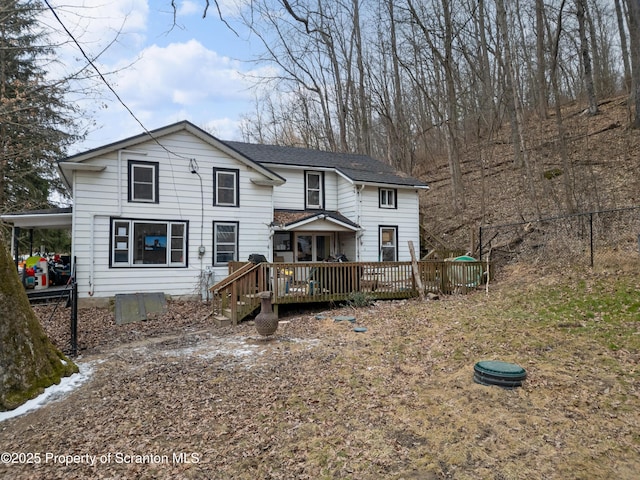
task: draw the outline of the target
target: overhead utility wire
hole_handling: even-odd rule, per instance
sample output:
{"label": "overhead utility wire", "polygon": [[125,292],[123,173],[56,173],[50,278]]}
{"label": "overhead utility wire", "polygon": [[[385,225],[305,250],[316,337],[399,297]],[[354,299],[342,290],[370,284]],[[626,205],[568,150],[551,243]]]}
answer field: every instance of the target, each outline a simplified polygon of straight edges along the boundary
{"label": "overhead utility wire", "polygon": [[91,66],[95,70],[102,81],[113,94],[119,102],[127,111],[131,116],[142,128],[144,132],[152,138],[159,146],[170,154],[186,159],[190,159],[174,152],[173,152],[159,142],[134,113],[126,104],[89,57],[71,32],[67,28],[51,5],[48,0],[44,0],[45,3],[63,29],[79,49],[82,55]]}

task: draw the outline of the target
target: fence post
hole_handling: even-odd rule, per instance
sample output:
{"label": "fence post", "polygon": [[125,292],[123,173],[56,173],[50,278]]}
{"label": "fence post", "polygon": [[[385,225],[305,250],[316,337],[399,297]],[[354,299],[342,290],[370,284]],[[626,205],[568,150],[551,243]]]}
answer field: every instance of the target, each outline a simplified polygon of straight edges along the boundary
{"label": "fence post", "polygon": [[479,261],[482,261],[482,257],[483,253],[482,248],[482,232],[483,228],[481,225],[479,228]]}
{"label": "fence post", "polygon": [[590,265],[592,269],[594,265],[594,254],[593,227],[593,213],[592,211],[589,215],[590,227]]}
{"label": "fence post", "polygon": [[77,282],[72,278],[71,305],[71,356],[76,357],[78,353],[77,330],[77,299],[78,291]]}

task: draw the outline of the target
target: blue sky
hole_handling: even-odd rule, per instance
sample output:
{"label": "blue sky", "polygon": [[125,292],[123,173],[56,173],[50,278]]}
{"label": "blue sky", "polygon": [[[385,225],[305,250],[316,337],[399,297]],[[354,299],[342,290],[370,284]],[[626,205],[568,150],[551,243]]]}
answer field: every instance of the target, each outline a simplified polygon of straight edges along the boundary
{"label": "blue sky", "polygon": [[[225,16],[240,35],[234,34],[219,18],[213,0],[203,20],[204,0],[174,1],[179,9],[174,27],[171,0],[48,0],[61,19],[88,55],[97,58],[95,63],[121,98],[146,128],[153,129],[181,120],[188,120],[223,139],[240,140],[239,125],[242,115],[253,110],[255,92],[249,77],[261,77],[270,70],[250,62],[257,52],[258,44],[249,42],[247,32],[232,18],[239,2],[232,0],[224,0],[219,3]],[[75,95],[73,99],[86,114],[85,121],[96,121],[85,142],[73,147],[69,153],[75,153],[144,132],[142,128],[103,84],[96,82],[92,92]],[[59,63],[54,74],[76,71],[82,63],[81,52],[70,41],[59,47]],[[46,14],[41,21],[51,33],[54,41],[65,42],[66,35],[51,14]]]}

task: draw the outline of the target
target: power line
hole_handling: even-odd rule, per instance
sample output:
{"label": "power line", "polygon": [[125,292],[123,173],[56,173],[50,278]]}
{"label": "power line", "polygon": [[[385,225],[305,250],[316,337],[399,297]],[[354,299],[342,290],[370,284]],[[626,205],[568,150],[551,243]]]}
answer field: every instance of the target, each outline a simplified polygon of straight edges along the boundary
{"label": "power line", "polygon": [[190,159],[174,152],[173,152],[159,142],[154,136],[146,127],[142,122],[126,104],[115,90],[110,84],[95,64],[89,57],[71,32],[67,28],[51,5],[48,0],[44,0],[45,3],[54,16],[57,21],[62,27],[66,33],[76,45],[85,59],[96,72],[101,80],[113,94],[121,105],[122,105],[131,116],[142,128],[145,133],[163,149],[169,153],[183,159]]}

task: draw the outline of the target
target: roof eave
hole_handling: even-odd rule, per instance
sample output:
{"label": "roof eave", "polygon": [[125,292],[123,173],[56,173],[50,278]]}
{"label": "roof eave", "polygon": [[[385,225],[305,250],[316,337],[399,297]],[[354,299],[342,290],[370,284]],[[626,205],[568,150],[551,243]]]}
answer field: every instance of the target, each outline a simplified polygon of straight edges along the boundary
{"label": "roof eave", "polygon": [[71,163],[76,164],[120,150],[128,149],[137,145],[165,136],[185,130],[207,143],[217,148],[242,163],[253,169],[271,180],[276,182],[281,181],[283,184],[286,180],[265,167],[260,163],[242,154],[214,136],[187,121],[182,121],[152,131],[148,131],[141,134],[78,154],[69,157],[58,162],[59,166],[66,165]]}
{"label": "roof eave", "polygon": [[0,220],[19,228],[71,228],[72,224],[72,213],[61,213],[57,214],[9,214],[0,216]]}
{"label": "roof eave", "polygon": [[351,225],[325,214],[319,214],[304,219],[292,222],[283,226],[282,229],[284,231],[289,231],[294,230],[308,224],[315,222],[319,220],[325,220],[355,232],[360,230],[358,226]]}

